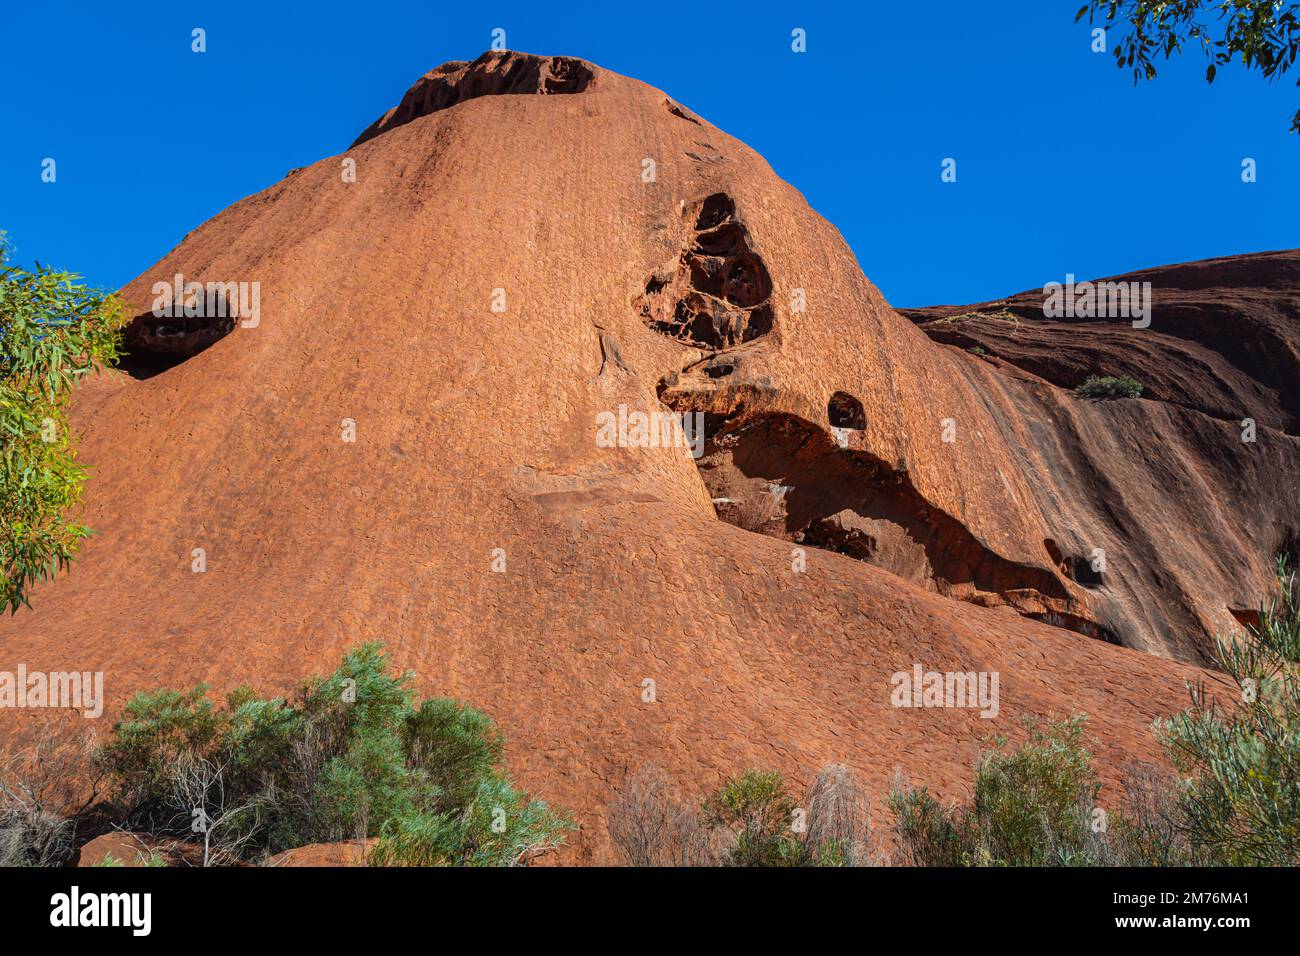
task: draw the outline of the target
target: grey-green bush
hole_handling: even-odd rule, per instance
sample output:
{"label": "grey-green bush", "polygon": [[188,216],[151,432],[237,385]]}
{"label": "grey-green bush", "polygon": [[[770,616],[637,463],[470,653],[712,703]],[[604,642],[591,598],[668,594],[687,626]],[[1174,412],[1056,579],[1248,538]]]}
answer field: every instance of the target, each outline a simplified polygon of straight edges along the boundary
{"label": "grey-green bush", "polygon": [[211,702],[203,686],[186,693],[164,689],[133,697],[98,759],[117,784],[117,800],[131,826],[189,837],[195,818],[211,821],[204,842],[214,841],[215,859],[227,862],[307,844],[370,836],[381,838],[374,857],[387,863],[515,864],[560,844],[570,825],[567,818],[515,789],[501,765],[502,741],[490,719],[470,707],[446,699],[414,700],[410,674],[392,674],[379,644],[368,644],[347,653],[335,674],[306,681],[294,702],[259,698],[246,687],[231,692],[222,707]]}
{"label": "grey-green bush", "polygon": [[1090,763],[1091,756],[1085,745],[1083,716],[1053,721],[1027,720],[1028,740],[1018,748],[1008,749],[1006,740],[998,737],[977,766],[973,800],[966,806],[943,806],[924,788],[912,788],[900,779],[896,780],[889,797],[903,862],[921,866],[1096,865],[1104,862],[1103,836],[1094,812],[1100,785]]}
{"label": "grey-green bush", "polygon": [[1136,380],[1127,376],[1089,376],[1075,391],[1083,397],[1097,399],[1122,398],[1136,398],[1141,396],[1145,387]]}
{"label": "grey-green bush", "polygon": [[871,838],[869,802],[864,791],[845,766],[829,765],[822,770],[801,801],[796,802],[784,777],[776,771],[751,769],[728,780],[699,806],[679,798],[666,778],[651,766],[634,775],[608,811],[608,832],[627,862],[635,866],[683,866],[706,865],[753,867],[788,866],[859,866],[879,863]]}
{"label": "grey-green bush", "polygon": [[1284,557],[1277,564],[1278,591],[1264,606],[1260,624],[1249,627],[1247,640],[1217,640],[1215,659],[1234,684],[1237,700],[1227,703],[1214,699],[1202,682],[1191,688],[1192,707],[1157,727],[1171,759],[1186,781],[1176,796],[1180,830],[1202,861],[1223,865],[1295,866],[1300,863],[1300,679],[1300,588]]}

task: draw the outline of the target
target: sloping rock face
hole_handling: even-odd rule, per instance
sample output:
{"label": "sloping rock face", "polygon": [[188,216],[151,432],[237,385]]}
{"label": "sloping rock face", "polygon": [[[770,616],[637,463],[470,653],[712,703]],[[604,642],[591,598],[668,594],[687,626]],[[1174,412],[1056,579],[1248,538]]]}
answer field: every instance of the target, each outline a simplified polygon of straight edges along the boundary
{"label": "sloping rock face", "polygon": [[[1091,582],[1090,606],[1096,619],[1114,623],[1128,645],[1189,660],[1203,660],[1215,634],[1233,634],[1231,621],[1255,619],[1274,558],[1284,554],[1295,567],[1300,550],[1300,250],[1228,257],[1150,269],[1096,281],[1133,288],[1148,283],[1152,297],[1149,328],[1125,318],[1047,317],[1053,291],[1033,290],[988,303],[901,311],[937,342],[974,352],[991,375],[1028,384],[1033,400],[1021,409],[1050,422],[1057,434],[1050,442],[1036,441],[1034,453],[1063,496],[1057,513],[1071,529],[1063,552],[1105,541],[1118,573]],[[1144,384],[1142,399],[1094,404],[1067,395],[1090,375],[1126,375]],[[1075,556],[1068,563],[1086,572],[1092,565]]]}
{"label": "sloping rock face", "polygon": [[[1107,780],[1127,761],[1155,759],[1150,721],[1181,708],[1211,632],[1236,625],[1228,609],[1259,606],[1275,534],[1252,537],[1282,505],[1260,491],[1291,467],[1295,440],[1280,429],[1237,458],[1214,458],[1239,432],[1235,423],[1171,401],[1083,402],[1045,378],[936,342],[888,306],[837,233],[752,150],[645,85],[582,62],[503,53],[434,70],[344,155],[325,159],[215,216],[123,291],[143,316],[158,281],[259,283],[261,313],[148,379],[116,374],[83,387],[75,407],[91,478],[85,519],[96,531],[73,570],[32,595],[35,607],[0,623],[1,646],[30,670],[103,670],[110,720],[133,692],[162,685],[285,691],[362,641],[381,639],[423,692],[468,699],[501,723],[513,772],[535,794],[573,810],[581,826],[566,860],[611,862],[603,810],[630,771],[653,762],[697,795],[749,766],[775,767],[802,784],[829,761],[853,767],[880,802],[897,767],[949,798],[963,795],[982,742],[1030,713],[1088,713]],[[968,707],[893,707],[891,676],[917,667],[936,672],[997,672],[1001,688],[996,716]],[[696,458],[661,417],[672,410],[700,423]],[[1079,560],[1105,548],[1109,569],[1093,575]]]}
{"label": "sloping rock face", "polygon": [[1039,289],[980,304],[899,310],[937,341],[967,348],[979,346],[998,358],[1064,388],[1073,388],[1098,370],[1135,377],[1145,385],[1144,397],[1194,409],[1211,417],[1232,421],[1252,416],[1258,423],[1293,436],[1300,434],[1300,344],[1296,340],[1300,318],[1300,249],[1217,258],[1139,271],[1096,281],[1100,283],[1150,283],[1153,299],[1151,326],[1136,329],[1129,320],[1073,316],[1047,320],[1044,305],[1049,296]]}

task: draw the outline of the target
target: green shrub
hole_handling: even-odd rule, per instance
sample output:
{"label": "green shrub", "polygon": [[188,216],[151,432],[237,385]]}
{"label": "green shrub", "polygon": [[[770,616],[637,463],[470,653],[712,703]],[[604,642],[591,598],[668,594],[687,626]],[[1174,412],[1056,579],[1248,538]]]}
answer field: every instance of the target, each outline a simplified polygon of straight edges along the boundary
{"label": "green shrub", "polygon": [[474,797],[466,805],[448,811],[412,810],[387,820],[371,858],[372,866],[512,866],[524,863],[563,844],[565,833],[574,827],[568,818],[539,801],[530,800],[497,771],[491,769],[480,779]]}
{"label": "green shrub", "polygon": [[[503,744],[490,718],[452,700],[432,699],[415,704],[410,673],[393,675],[378,644],[368,644],[347,653],[335,674],[306,681],[292,705],[281,698],[261,699],[245,687],[231,692],[222,706],[213,704],[202,685],[187,693],[165,690],[139,694],[130,701],[98,759],[113,778],[129,823],[154,831],[188,836],[201,811],[205,844],[213,843],[214,859],[227,862],[317,842],[332,842],[356,836],[381,836],[379,857],[392,862],[494,863],[519,861],[558,844],[567,820],[513,788],[500,766]],[[490,814],[500,808],[505,816],[504,830]],[[436,847],[410,855],[406,847]]]}
{"label": "green shrub", "polygon": [[791,827],[795,806],[782,775],[774,771],[750,770],[728,781],[706,801],[705,810],[712,822],[735,832],[735,841],[730,851],[730,864],[743,867],[796,865],[801,862],[802,847]]}
{"label": "green shrub", "polygon": [[1172,762],[1186,779],[1178,795],[1179,828],[1201,859],[1220,865],[1294,866],[1300,863],[1300,680],[1296,679],[1300,655],[1300,589],[1284,558],[1277,565],[1278,594],[1267,602],[1258,625],[1249,627],[1246,641],[1217,640],[1215,659],[1236,686],[1238,701],[1227,708],[1211,698],[1202,682],[1191,688],[1192,708],[1157,725]]}
{"label": "green shrub", "polygon": [[730,866],[752,867],[791,866],[859,866],[877,862],[871,846],[869,805],[865,794],[845,767],[830,764],[822,770],[800,804],[796,804],[782,775],[774,771],[751,770],[724,783],[704,804],[705,819],[732,837],[721,861]]}
{"label": "green shrub", "polygon": [[652,766],[642,768],[629,779],[618,799],[609,805],[607,817],[610,837],[627,862],[634,866],[871,866],[880,862],[872,846],[869,801],[853,775],[841,764],[824,767],[798,805],[781,773],[752,769],[727,781],[700,805],[679,798],[669,779]]}
{"label": "green shrub", "polygon": [[0,604],[12,613],[28,603],[27,591],[34,582],[49,579],[68,566],[90,530],[70,517],[80,500],[87,471],[79,464],[67,419],[70,400],[75,382],[103,366],[116,363],[120,329],[126,320],[120,300],[78,284],[79,276],[38,265],[35,273],[6,262],[8,246],[0,232],[0,433],[3,437],[3,453],[0,457]]}
{"label": "green shrub", "polygon": [[427,776],[429,786],[436,794],[432,809],[443,811],[465,806],[475,797],[478,783],[489,778],[502,759],[504,743],[490,719],[479,712],[446,699],[431,699],[423,702],[404,724],[404,745],[414,764],[422,769]]}
{"label": "green shrub", "polygon": [[1102,399],[1115,398],[1136,398],[1141,396],[1145,387],[1135,379],[1125,376],[1090,376],[1075,389],[1078,394],[1086,398]]}
{"label": "green shrub", "polygon": [[972,803],[963,807],[942,807],[925,788],[915,789],[897,780],[889,797],[900,847],[907,862],[924,866],[1091,865],[1102,861],[1103,852],[1091,820],[1100,786],[1091,765],[1084,738],[1084,717],[1045,722],[1026,720],[1030,738],[1018,748],[1008,750],[1004,739],[997,738],[978,764]]}
{"label": "green shrub", "polygon": [[900,776],[895,781],[889,796],[889,805],[894,817],[894,826],[902,861],[912,866],[938,866],[947,867],[973,865],[977,857],[964,824],[964,813],[941,805],[924,787],[909,787]]}

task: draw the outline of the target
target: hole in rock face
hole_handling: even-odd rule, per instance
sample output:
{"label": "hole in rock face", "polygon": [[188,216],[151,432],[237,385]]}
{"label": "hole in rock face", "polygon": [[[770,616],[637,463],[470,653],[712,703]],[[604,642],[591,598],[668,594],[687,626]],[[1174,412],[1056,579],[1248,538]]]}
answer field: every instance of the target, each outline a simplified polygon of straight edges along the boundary
{"label": "hole in rock face", "polygon": [[837,391],[832,396],[828,404],[828,417],[831,427],[862,430],[866,428],[866,418],[864,409],[860,400],[845,392]]}
{"label": "hole in rock face", "polygon": [[735,369],[734,365],[722,364],[714,364],[706,368],[705,371],[708,377],[715,379],[725,377],[731,375]]}
{"label": "hole in rock face", "polygon": [[760,304],[770,296],[771,288],[770,279],[756,256],[746,250],[721,256],[698,257],[692,252],[687,254],[685,261],[690,269],[690,281],[693,289],[741,308],[749,308]]}
{"label": "hole in rock face", "polygon": [[1054,539],[1044,539],[1044,545],[1055,566],[1071,580],[1086,587],[1094,588],[1103,586],[1105,582],[1103,573],[1093,569],[1091,558],[1075,554],[1066,555]]}
{"label": "hole in rock face", "polygon": [[696,204],[687,219],[695,221],[674,268],[666,275],[653,275],[646,281],[645,292],[632,303],[645,323],[655,331],[700,348],[723,350],[771,332],[775,320],[770,301],[773,283],[763,261],[751,247],[746,228],[737,215],[734,201],[724,193],[715,193]]}
{"label": "hole in rock face", "polygon": [[1236,621],[1244,627],[1251,628],[1259,628],[1262,624],[1262,614],[1259,609],[1243,608],[1231,608],[1230,606],[1229,611]]}
{"label": "hole in rock face", "polygon": [[[710,438],[698,467],[713,498],[727,498],[737,503],[731,520],[745,529],[851,554],[919,583],[933,582],[938,590],[962,596],[1032,591],[1041,599],[1062,600],[1070,595],[1050,571],[1005,560],[980,543],[960,522],[929,504],[912,486],[908,476],[867,452],[841,450],[826,431],[788,414],[767,414],[723,424]],[[774,504],[773,487],[785,489]]]}
{"label": "hole in rock face", "polygon": [[695,226],[696,230],[701,231],[712,229],[727,220],[735,217],[735,203],[726,193],[715,193],[704,200],[699,212]]}
{"label": "hole in rock face", "polygon": [[1125,646],[1120,638],[1115,634],[1102,626],[1078,616],[1066,613],[1054,612],[1025,613],[1028,618],[1042,622],[1051,626],[1073,631],[1096,640],[1100,640],[1116,646]]}
{"label": "hole in rock face", "polygon": [[700,121],[670,99],[665,99],[665,106],[672,115],[700,126]]}
{"label": "hole in rock face", "polygon": [[124,356],[120,364],[121,369],[136,379],[148,378],[172,368],[209,347],[232,331],[238,319],[237,309],[219,283],[208,283],[200,293],[192,295],[166,310],[167,314],[155,315],[153,311],[140,314],[133,318],[123,333]]}
{"label": "hole in rock face", "polygon": [[1286,529],[1281,535],[1278,545],[1272,550],[1277,557],[1286,559],[1288,571],[1292,573],[1300,571],[1300,534],[1294,529]]}
{"label": "hole in rock face", "polygon": [[868,562],[872,561],[878,550],[878,542],[876,537],[856,528],[845,528],[835,519],[822,519],[809,525],[802,533],[800,543],[846,555]]}
{"label": "hole in rock face", "polygon": [[774,325],[773,313],[770,305],[760,305],[749,312],[746,324],[742,336],[742,341],[748,341],[771,332]]}
{"label": "hole in rock face", "polygon": [[1092,562],[1089,558],[1073,554],[1069,559],[1070,576],[1075,582],[1088,587],[1101,587],[1104,583],[1104,578],[1101,572],[1094,570]]}
{"label": "hole in rock face", "polygon": [[553,57],[550,62],[548,72],[543,85],[544,92],[548,94],[570,94],[582,92],[593,77],[593,73],[579,60],[566,57]]}
{"label": "hole in rock face", "polygon": [[744,248],[744,233],[739,223],[726,223],[697,234],[692,252],[704,256],[726,256],[735,255]]}

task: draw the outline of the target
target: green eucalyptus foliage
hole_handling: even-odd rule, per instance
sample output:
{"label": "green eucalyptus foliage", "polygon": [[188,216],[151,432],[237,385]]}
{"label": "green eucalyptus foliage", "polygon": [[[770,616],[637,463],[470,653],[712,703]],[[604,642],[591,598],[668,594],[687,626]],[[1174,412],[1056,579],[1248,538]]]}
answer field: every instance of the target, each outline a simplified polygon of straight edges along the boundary
{"label": "green eucalyptus foliage", "polygon": [[68,423],[68,409],[74,384],[98,368],[116,363],[124,312],[120,301],[78,283],[78,276],[39,265],[34,273],[8,262],[4,234],[0,232],[0,604],[12,613],[28,603],[27,591],[34,582],[50,579],[68,566],[90,530],[69,516],[80,502],[86,471],[78,462]]}
{"label": "green eucalyptus foliage", "polygon": [[[1111,47],[1118,67],[1133,71],[1134,81],[1155,79],[1157,72],[1154,60],[1162,56],[1167,59],[1182,51],[1184,44],[1200,48],[1207,61],[1206,81],[1213,83],[1219,67],[1237,60],[1248,70],[1258,70],[1270,82],[1282,77],[1295,62],[1300,46],[1300,4],[1275,0],[1091,0],[1076,13],[1076,22],[1087,14],[1090,24],[1099,21],[1108,27],[1123,25],[1122,37]],[[1291,131],[1300,133],[1300,109],[1292,117]]]}

